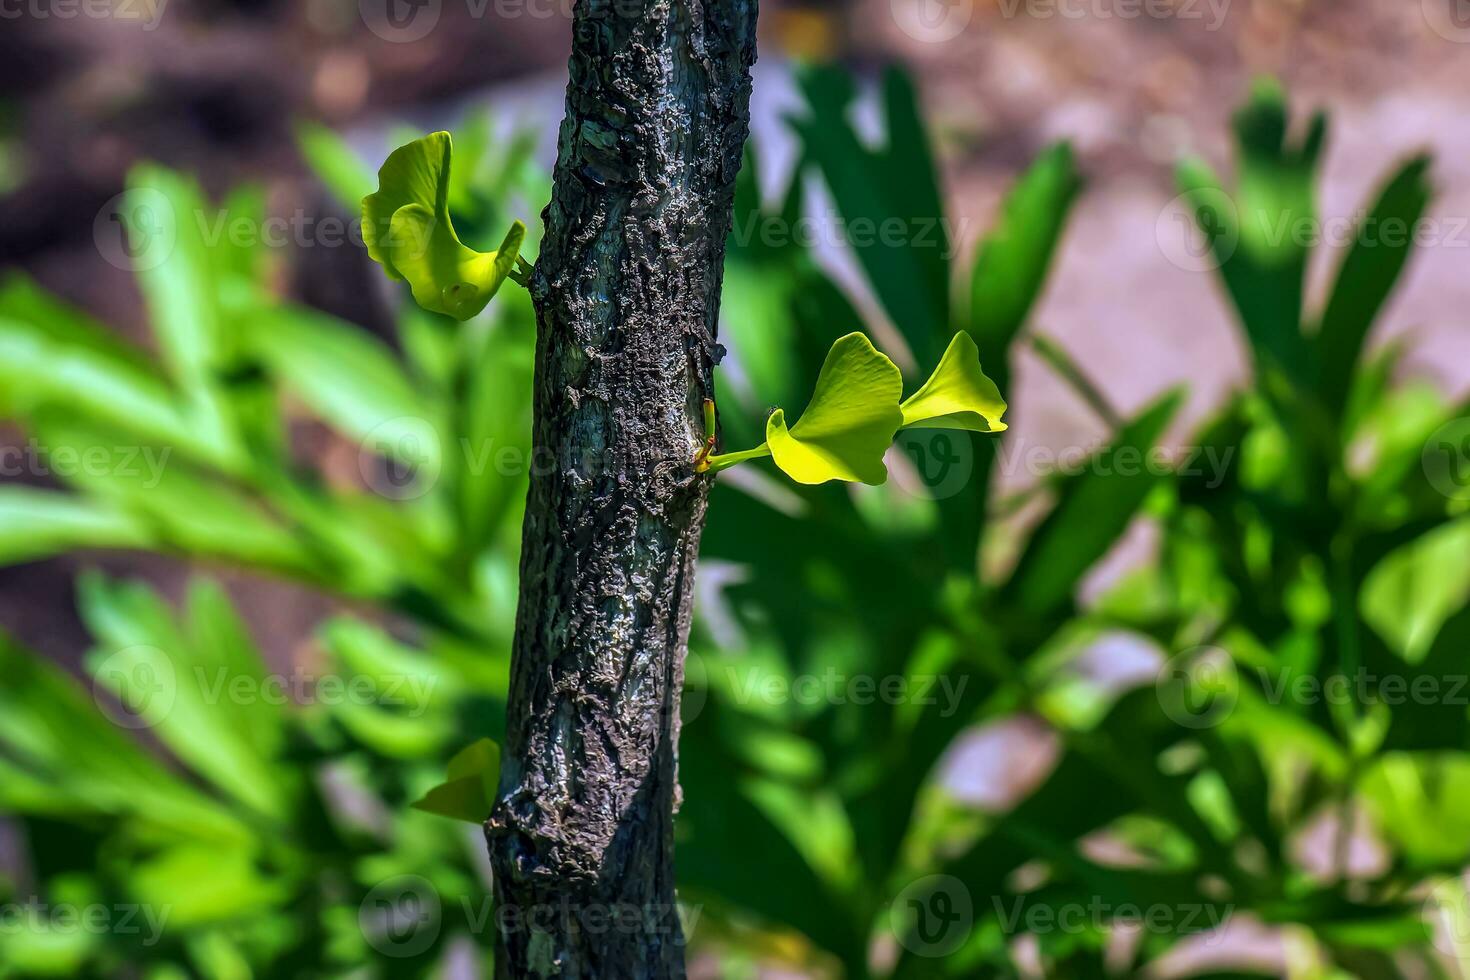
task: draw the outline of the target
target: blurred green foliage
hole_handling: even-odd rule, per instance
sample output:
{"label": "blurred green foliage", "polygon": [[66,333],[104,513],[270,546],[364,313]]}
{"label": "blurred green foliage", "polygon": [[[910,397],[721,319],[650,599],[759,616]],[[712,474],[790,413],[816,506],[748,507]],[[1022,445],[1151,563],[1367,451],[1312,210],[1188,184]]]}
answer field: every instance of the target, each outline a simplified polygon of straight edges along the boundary
{"label": "blurred green foliage", "polygon": [[[1386,222],[1415,223],[1429,201],[1425,161],[1413,160],[1385,184],[1317,312],[1306,303],[1310,247],[1280,228],[1311,220],[1325,119],[1294,140],[1281,92],[1263,85],[1237,117],[1234,187],[1192,161],[1179,170],[1252,354],[1253,379],[1196,434],[1167,439],[1183,394],[1168,392],[1129,419],[1101,411],[1111,434],[1078,466],[1039,475],[1018,498],[999,497],[1008,436],[920,429],[901,434],[883,487],[777,483],[769,459],[720,476],[713,493],[685,698],[677,868],[682,899],[696,912],[691,953],[735,978],[775,964],[821,976],[1103,977],[1174,968],[1203,977],[1282,973],[1224,962],[1216,923],[1277,928],[1293,977],[1450,976],[1467,919],[1450,881],[1470,857],[1470,768],[1463,660],[1470,634],[1467,496],[1435,454],[1461,452],[1458,408],[1428,387],[1394,380],[1402,346],[1365,344],[1413,246],[1381,234]],[[485,313],[461,325],[401,302],[394,344],[272,296],[265,251],[208,241],[185,219],[164,262],[138,265],[161,365],[20,279],[0,293],[0,407],[51,453],[64,446],[99,463],[62,474],[66,488],[0,487],[0,559],[18,563],[84,547],[141,549],[253,568],[345,596],[355,607],[321,627],[306,697],[252,698],[275,678],[220,589],[201,578],[178,610],[145,587],[92,575],[78,582],[81,612],[94,637],[92,691],[8,643],[0,689],[0,807],[18,816],[42,902],[169,910],[159,930],[69,929],[38,916],[3,937],[0,975],[435,976],[457,955],[485,969],[493,929],[479,833],[422,811],[457,814],[481,802],[501,728],[528,445],[533,317],[524,290],[507,287]],[[719,400],[726,445],[759,443],[768,405],[800,405],[834,339],[869,321],[914,386],[961,330],[1003,392],[1026,343],[1094,405],[1098,392],[1060,346],[1025,326],[1081,183],[1066,145],[1048,148],[1018,180],[968,266],[955,260],[930,147],[909,80],[891,71],[879,87],[885,139],[871,146],[849,121],[853,83],[836,69],[806,72],[796,174],[775,200],[763,197],[753,155],[741,174],[726,274]],[[480,122],[459,132],[451,202],[461,237],[475,248],[549,196],[523,138],[501,150]],[[990,732],[1023,717],[1050,759],[999,803],[969,803],[946,773],[945,754],[977,724]],[[847,238],[877,312],[834,281],[812,243],[792,234],[818,182],[846,228],[895,222],[901,233]],[[368,172],[330,133],[306,129],[302,149],[335,195],[350,206],[372,187]],[[189,180],[151,167],[135,176],[133,203],[193,216],[209,207]],[[1082,589],[1087,576],[1140,524],[1155,540],[1147,559],[1103,589]],[[1147,678],[1112,679],[1088,664],[1100,644],[1146,652]],[[353,450],[344,470],[301,449],[324,425]],[[1159,446],[1183,444],[1219,467],[1145,465]],[[222,206],[258,223],[260,198],[241,191]],[[325,697],[326,676],[364,682],[357,696]]]}

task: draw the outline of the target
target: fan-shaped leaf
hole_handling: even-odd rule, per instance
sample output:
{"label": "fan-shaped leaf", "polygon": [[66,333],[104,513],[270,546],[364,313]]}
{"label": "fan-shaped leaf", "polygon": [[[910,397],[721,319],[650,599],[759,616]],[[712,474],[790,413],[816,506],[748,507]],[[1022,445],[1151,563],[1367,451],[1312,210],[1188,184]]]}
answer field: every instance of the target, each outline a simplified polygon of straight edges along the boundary
{"label": "fan-shaped leaf", "polygon": [[820,372],[812,398],[800,419],[788,429],[782,409],[775,410],[767,421],[767,443],[777,465],[797,482],[816,484],[835,479],[876,485],[885,482],[888,475],[882,459],[904,417],[898,405],[902,384],[899,368],[861,333],[852,333],[840,338],[831,348]]}
{"label": "fan-shaped leaf", "polygon": [[420,800],[413,804],[413,808],[477,824],[483,822],[492,808],[499,776],[500,752],[498,745],[488,738],[482,738],[455,755],[448,764],[448,782],[433,788]]}
{"label": "fan-shaped leaf", "polygon": [[426,309],[465,321],[482,311],[512,271],[526,228],[520,221],[514,222],[498,250],[482,253],[463,245],[454,230],[448,209],[452,139],[447,132],[437,132],[396,149],[379,170],[379,190],[363,198],[363,234],[370,256],[381,264],[392,279],[407,279],[416,302]]}
{"label": "fan-shaped leaf", "polygon": [[994,382],[985,375],[981,367],[977,345],[968,334],[961,332],[955,335],[933,373],[920,389],[902,403],[903,428],[949,428],[983,432],[1000,432],[1008,427],[1001,420],[1007,406]]}

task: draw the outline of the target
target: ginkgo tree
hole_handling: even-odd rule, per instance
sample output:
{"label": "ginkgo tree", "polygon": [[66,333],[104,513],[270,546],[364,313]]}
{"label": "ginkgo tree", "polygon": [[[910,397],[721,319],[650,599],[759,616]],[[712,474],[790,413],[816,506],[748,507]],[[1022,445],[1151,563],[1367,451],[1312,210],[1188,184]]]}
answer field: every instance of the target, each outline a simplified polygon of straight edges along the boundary
{"label": "ginkgo tree", "polygon": [[[887,480],[885,457],[900,429],[947,428],[984,432],[1002,432],[1006,404],[995,384],[983,373],[975,340],[963,331],[956,332],[931,376],[905,399],[901,370],[860,331],[838,337],[827,353],[806,406],[795,423],[787,423],[784,407],[773,408],[765,422],[765,442],[753,448],[720,453],[716,407],[711,397],[700,399],[703,434],[684,459],[657,461],[657,465],[673,463],[690,483],[750,460],[769,456],[780,470],[799,483],[818,484],[836,480],[879,485]],[[526,228],[516,220],[495,252],[478,252],[458,240],[448,206],[453,147],[449,133],[437,132],[397,148],[379,171],[379,189],[363,200],[364,236],[371,256],[391,278],[406,280],[416,301],[423,307],[464,321],[478,314],[509,280],[529,286],[532,267],[518,253]],[[483,738],[457,756],[450,766],[449,779],[417,804],[421,809],[479,823],[495,807],[495,786],[502,762],[498,748]],[[517,645],[517,675],[527,670],[526,656]],[[534,506],[528,508],[528,528],[538,520]],[[515,773],[519,760],[510,759],[506,768]],[[677,689],[667,695],[676,704]]]}
{"label": "ginkgo tree", "polygon": [[[449,209],[453,145],[448,133],[435,133],[394,150],[379,172],[379,188],[363,201],[364,243],[390,277],[406,281],[418,305],[463,321],[479,314],[509,279],[528,287],[537,313],[533,449],[555,464],[532,473],[523,527],[519,596],[504,744],[499,754],[475,746],[454,760],[449,781],[420,806],[485,820],[498,904],[497,974],[504,977],[683,977],[683,940],[674,893],[673,816],[678,796],[678,711],[693,599],[694,568],[713,473],[764,455],[799,483],[886,481],[884,457],[900,427],[928,425],[998,432],[1005,405],[968,336],[956,337],[928,381],[906,400],[900,370],[859,332],[838,338],[824,361],[805,411],[789,426],[783,408],[769,414],[761,447],[721,453],[713,372],[722,352],[715,341],[725,248],[746,137],[756,9],[751,0],[654,0],[628,9],[585,4],[576,7],[567,102],[540,254],[533,266],[518,256],[525,226],[514,222],[497,251],[480,253],[458,240]],[[634,925],[624,929],[583,929],[579,912]],[[549,920],[528,915],[545,906],[571,911]]]}

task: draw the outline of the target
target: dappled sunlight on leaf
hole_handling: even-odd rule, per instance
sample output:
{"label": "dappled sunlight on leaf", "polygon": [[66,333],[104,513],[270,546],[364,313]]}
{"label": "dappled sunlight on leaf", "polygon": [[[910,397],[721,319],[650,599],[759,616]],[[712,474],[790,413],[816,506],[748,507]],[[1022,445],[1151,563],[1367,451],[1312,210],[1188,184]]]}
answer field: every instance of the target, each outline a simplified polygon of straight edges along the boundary
{"label": "dappled sunlight on leaf", "polygon": [[797,482],[816,485],[833,479],[881,485],[888,476],[882,458],[904,418],[897,404],[902,384],[899,369],[862,334],[853,333],[839,339],[831,349],[819,375],[810,403],[800,419],[788,429],[783,410],[777,409],[767,421],[767,443],[777,465]]}
{"label": "dappled sunlight on leaf", "polygon": [[984,373],[980,365],[978,348],[968,334],[962,332],[955,335],[935,371],[920,389],[902,403],[903,428],[949,428],[983,432],[1000,432],[1008,427],[1001,420],[1007,406],[995,384]]}
{"label": "dappled sunlight on leaf", "polygon": [[379,190],[363,199],[363,235],[370,256],[382,265],[390,278],[407,280],[417,303],[426,309],[465,321],[481,312],[512,272],[526,231],[523,222],[514,222],[497,251],[481,253],[462,244],[454,230],[448,209],[452,141],[448,132],[437,132],[394,150],[379,170]]}

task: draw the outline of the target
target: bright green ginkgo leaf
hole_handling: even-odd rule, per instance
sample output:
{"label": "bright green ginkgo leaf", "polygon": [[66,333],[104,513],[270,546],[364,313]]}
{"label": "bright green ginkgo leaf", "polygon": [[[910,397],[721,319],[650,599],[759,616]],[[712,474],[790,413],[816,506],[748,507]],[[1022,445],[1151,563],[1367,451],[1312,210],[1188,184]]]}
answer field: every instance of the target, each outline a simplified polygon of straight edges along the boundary
{"label": "bright green ginkgo leaf", "polygon": [[835,341],[821,368],[810,403],[799,420],[788,429],[782,409],[775,410],[767,421],[767,445],[777,465],[798,483],[817,484],[835,479],[876,485],[884,483],[888,475],[882,459],[904,417],[898,405],[902,389],[901,372],[888,357],[876,350],[862,333],[851,333]]}
{"label": "bright green ginkgo leaf", "polygon": [[[903,383],[898,368],[860,333],[851,333],[835,341],[821,369],[810,403],[797,424],[788,428],[783,410],[777,408],[767,420],[766,443],[751,450],[710,455],[703,451],[695,460],[695,471],[718,471],[767,454],[797,483],[820,484],[833,479],[877,485],[887,481],[883,456],[900,427],[948,428],[997,433],[1007,427],[1001,420],[1007,406],[996,385],[982,371],[975,341],[965,332],[956,334],[932,375],[916,393],[900,404]],[[706,419],[706,431],[713,433],[713,419]]]}
{"label": "bright green ginkgo leaf", "polygon": [[379,190],[363,198],[363,235],[370,257],[379,262],[392,279],[407,279],[416,302],[426,309],[466,321],[481,311],[514,269],[526,227],[516,220],[497,251],[481,253],[462,244],[455,233],[448,209],[452,144],[450,134],[439,131],[395,149],[379,170]]}
{"label": "bright green ginkgo leaf", "polygon": [[489,816],[494,800],[499,777],[500,753],[498,745],[490,739],[480,739],[455,755],[448,765],[448,781],[431,789],[423,798],[412,805],[415,809],[476,824],[483,822]]}
{"label": "bright green ginkgo leaf", "polygon": [[961,429],[980,432],[999,432],[1007,427],[1001,420],[1007,406],[996,385],[982,372],[977,345],[969,334],[962,331],[955,335],[934,372],[921,388],[902,403],[903,427]]}

